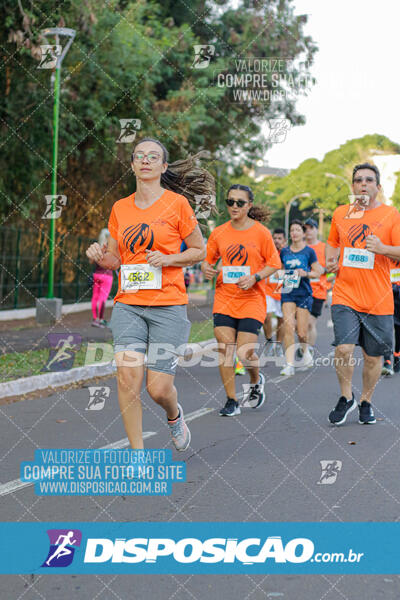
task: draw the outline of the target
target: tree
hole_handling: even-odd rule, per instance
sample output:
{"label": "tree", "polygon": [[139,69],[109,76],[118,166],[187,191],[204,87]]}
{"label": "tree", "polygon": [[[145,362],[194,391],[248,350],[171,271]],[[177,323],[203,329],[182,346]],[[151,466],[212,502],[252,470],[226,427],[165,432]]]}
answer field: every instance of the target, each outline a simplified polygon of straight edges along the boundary
{"label": "tree", "polygon": [[[366,162],[373,162],[372,156],[377,152],[389,154],[400,153],[400,145],[393,142],[386,137],[378,134],[374,134],[347,141],[338,148],[327,153],[321,161],[311,158],[304,161],[287,175],[281,178],[276,177],[265,183],[265,189],[276,194],[276,200],[271,197],[276,210],[275,217],[282,224],[284,220],[284,207],[291,197],[306,192],[311,194],[310,198],[303,198],[298,207],[302,219],[312,215],[317,216],[319,209],[323,209],[325,216],[331,215],[337,206],[349,202],[349,187],[352,177],[352,171],[355,164]],[[394,199],[400,196],[398,183],[395,190]],[[335,178],[327,176],[327,173],[339,176]],[[297,216],[294,211],[293,217]]]}
{"label": "tree", "polygon": [[[267,3],[245,0],[234,10],[228,1],[195,0],[191,2],[111,0],[100,5],[93,0],[43,0],[39,2],[4,0],[0,8],[3,67],[0,72],[0,108],[2,139],[0,159],[1,213],[7,224],[28,220],[30,227],[38,229],[43,209],[44,195],[49,193],[51,172],[52,98],[48,71],[37,69],[41,42],[40,29],[58,24],[76,29],[77,35],[63,66],[61,102],[59,165],[59,192],[67,196],[68,202],[62,218],[56,222],[58,231],[68,234],[95,235],[104,226],[113,202],[134,190],[134,182],[130,167],[131,144],[116,144],[120,129],[119,120],[125,118],[141,119],[140,133],[161,138],[170,149],[171,161],[203,148],[236,167],[253,162],[262,155],[269,142],[261,133],[261,125],[271,117],[283,117],[298,125],[305,120],[296,111],[296,98],[312,85],[308,70],[317,47],[302,31],[307,17],[294,15],[291,0],[271,0]],[[291,62],[283,61],[278,70],[265,73],[264,90],[270,94],[275,91],[282,92],[278,100],[253,97],[241,102],[233,101],[231,88],[218,84],[217,75],[240,71],[239,59],[254,73],[254,59],[259,57],[292,58]],[[195,45],[213,46],[214,52],[207,68],[195,68]],[[209,162],[210,169],[217,175],[217,163]]]}

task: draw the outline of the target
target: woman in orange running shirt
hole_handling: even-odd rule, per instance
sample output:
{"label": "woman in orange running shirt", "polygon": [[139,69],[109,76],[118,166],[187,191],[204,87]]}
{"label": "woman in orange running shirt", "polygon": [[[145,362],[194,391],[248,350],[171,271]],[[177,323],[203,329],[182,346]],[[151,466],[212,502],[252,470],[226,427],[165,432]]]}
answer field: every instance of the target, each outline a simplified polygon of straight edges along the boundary
{"label": "woman in orange running shirt", "polygon": [[[157,139],[145,138],[135,145],[132,157],[132,169],[136,177],[136,192],[114,203],[108,225],[110,236],[107,248],[96,243],[87,250],[87,256],[105,268],[120,269],[118,291],[116,296],[110,325],[113,333],[115,358],[117,366],[118,396],[123,420],[131,447],[137,449],[143,448],[142,427],[142,409],[140,394],[145,372],[145,352],[147,356],[146,388],[151,398],[165,410],[172,439],[176,449],[182,452],[188,448],[190,441],[190,432],[184,420],[183,409],[177,401],[177,391],[174,385],[174,378],[179,352],[188,339],[190,327],[186,312],[187,298],[182,268],[200,262],[205,256],[204,242],[194,213],[187,198],[194,202],[197,194],[213,196],[214,180],[208,172],[198,167],[192,157],[168,166],[168,154],[166,149]],[[183,239],[188,247],[185,251],[179,252]]]}
{"label": "woman in orange running shirt", "polygon": [[[207,279],[211,279],[218,274],[216,282],[215,299],[213,308],[214,330],[220,354],[219,369],[227,397],[226,405],[220,410],[220,416],[234,416],[240,414],[240,407],[235,393],[234,350],[236,344],[238,357],[246,367],[250,375],[249,391],[244,395],[242,404],[255,408],[261,407],[265,399],[264,388],[265,379],[258,366],[258,358],[254,350],[256,345],[259,331],[266,317],[266,299],[264,279],[281,267],[280,259],[270,232],[260,221],[267,221],[270,213],[267,208],[253,206],[253,193],[248,186],[236,184],[229,189],[226,202],[230,220],[212,231],[207,244],[207,256],[202,265],[202,271]],[[219,273],[213,266],[221,258],[222,268]]]}

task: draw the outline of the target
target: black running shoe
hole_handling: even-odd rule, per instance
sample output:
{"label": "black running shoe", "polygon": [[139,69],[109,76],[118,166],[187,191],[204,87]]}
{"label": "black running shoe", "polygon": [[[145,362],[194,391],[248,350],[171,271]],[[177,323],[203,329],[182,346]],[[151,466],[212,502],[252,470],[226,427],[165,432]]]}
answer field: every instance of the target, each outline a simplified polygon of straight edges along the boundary
{"label": "black running shoe", "polygon": [[336,425],[340,425],[345,423],[348,413],[356,408],[356,403],[354,398],[354,394],[352,394],[352,399],[349,401],[343,396],[340,397],[335,408],[330,413],[328,418],[330,423]]}
{"label": "black running shoe", "polygon": [[264,375],[260,372],[259,379],[259,383],[252,385],[250,385],[248,394],[243,399],[243,406],[250,407],[254,409],[261,407],[265,400],[264,385],[265,387],[265,379]]}
{"label": "black running shoe", "polygon": [[377,422],[376,421],[372,407],[370,402],[364,401],[358,406],[359,410],[359,423],[362,424],[374,424]]}
{"label": "black running shoe", "polygon": [[239,404],[236,400],[229,398],[228,398],[225,405],[219,412],[220,416],[227,416],[227,417],[239,415],[241,412]]}
{"label": "black running shoe", "polygon": [[400,371],[400,356],[397,356],[395,353],[394,357],[393,368],[394,373],[399,373]]}

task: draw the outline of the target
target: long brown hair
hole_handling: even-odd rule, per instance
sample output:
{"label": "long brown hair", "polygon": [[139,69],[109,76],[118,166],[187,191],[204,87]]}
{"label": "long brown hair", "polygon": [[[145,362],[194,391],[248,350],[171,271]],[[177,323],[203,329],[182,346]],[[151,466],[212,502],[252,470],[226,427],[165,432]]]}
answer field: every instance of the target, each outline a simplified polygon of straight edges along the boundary
{"label": "long brown hair", "polygon": [[[207,156],[207,152],[201,151],[194,155],[189,155],[187,158],[178,160],[173,163],[169,164],[167,170],[161,176],[161,185],[165,188],[186,197],[193,208],[199,205],[199,197],[201,197],[202,210],[209,208],[215,213],[215,181],[213,176],[205,169],[199,166],[199,159]],[[146,137],[137,142],[134,149],[141,143],[148,141],[156,143],[162,150],[162,161],[168,163],[169,155],[167,150],[163,144],[157,139]],[[134,150],[131,157],[133,161]],[[207,203],[207,196],[209,199]]]}
{"label": "long brown hair", "polygon": [[[267,206],[263,205],[253,205],[248,212],[248,217],[260,222],[264,223],[268,223],[271,217],[271,210]],[[249,197],[250,202],[254,202],[254,195],[252,189],[248,186],[240,184],[234,184],[230,186],[228,191],[228,195],[230,190],[235,189],[246,191]]]}

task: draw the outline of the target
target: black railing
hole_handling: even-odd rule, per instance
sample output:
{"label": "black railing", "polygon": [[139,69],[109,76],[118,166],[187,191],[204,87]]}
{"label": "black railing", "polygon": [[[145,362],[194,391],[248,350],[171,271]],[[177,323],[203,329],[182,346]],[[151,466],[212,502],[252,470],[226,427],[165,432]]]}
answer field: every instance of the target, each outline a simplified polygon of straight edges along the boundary
{"label": "black railing", "polygon": [[[36,298],[47,296],[49,241],[47,228],[42,227],[38,230],[31,232],[21,228],[0,227],[0,310],[19,308],[34,307]],[[89,262],[85,253],[88,246],[95,240],[81,236],[73,236],[69,234],[56,234],[54,288],[55,295],[62,298],[64,303],[84,302],[91,299],[91,289],[89,285],[89,278],[94,268]],[[118,278],[114,277],[112,293],[116,293]]]}

